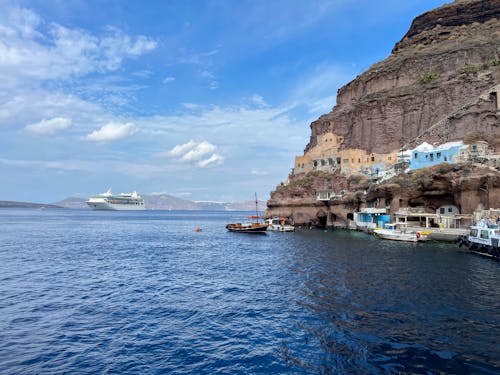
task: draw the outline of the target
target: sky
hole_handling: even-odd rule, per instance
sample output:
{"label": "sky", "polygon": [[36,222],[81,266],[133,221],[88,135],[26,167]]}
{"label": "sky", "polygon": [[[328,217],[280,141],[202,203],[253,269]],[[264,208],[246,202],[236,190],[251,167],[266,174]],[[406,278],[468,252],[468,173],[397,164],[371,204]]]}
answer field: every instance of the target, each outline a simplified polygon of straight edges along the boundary
{"label": "sky", "polygon": [[85,198],[112,188],[114,193],[137,191],[142,194],[164,193],[191,200],[232,201],[252,200],[255,192],[265,201],[280,182],[286,181],[296,155],[301,155],[310,138],[310,123],[334,108],[337,90],[375,63],[386,58],[408,29],[414,17],[445,3],[441,0],[324,0],[148,0],[82,0],[0,1],[0,200],[52,203],[71,196]]}

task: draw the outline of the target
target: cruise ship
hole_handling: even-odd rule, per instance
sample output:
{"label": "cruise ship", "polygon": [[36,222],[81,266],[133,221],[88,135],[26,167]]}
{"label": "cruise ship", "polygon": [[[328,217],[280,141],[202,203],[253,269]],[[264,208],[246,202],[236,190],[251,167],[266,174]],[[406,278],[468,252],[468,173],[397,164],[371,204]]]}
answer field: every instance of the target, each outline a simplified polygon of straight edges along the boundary
{"label": "cruise ship", "polygon": [[92,210],[145,210],[144,199],[135,191],[132,193],[122,193],[118,195],[113,195],[110,188],[106,193],[103,193],[92,197],[86,202]]}

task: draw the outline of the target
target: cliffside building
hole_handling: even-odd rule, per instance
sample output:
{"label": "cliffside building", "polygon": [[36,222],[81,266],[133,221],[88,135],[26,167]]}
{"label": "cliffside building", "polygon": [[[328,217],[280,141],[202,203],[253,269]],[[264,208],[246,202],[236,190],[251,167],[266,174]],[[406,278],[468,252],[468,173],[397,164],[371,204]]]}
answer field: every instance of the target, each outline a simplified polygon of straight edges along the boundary
{"label": "cliffside building", "polygon": [[308,151],[301,156],[296,156],[292,174],[295,175],[312,171],[339,172],[348,175],[360,174],[372,177],[380,177],[386,169],[392,168],[397,159],[398,150],[387,154],[369,153],[365,150],[359,149],[340,149],[344,138],[331,132],[328,132],[317,136],[316,144]]}
{"label": "cliffside building", "polygon": [[456,162],[456,158],[463,146],[463,142],[451,142],[435,147],[425,142],[413,150],[409,169],[412,170],[433,166],[444,162],[451,163]]}

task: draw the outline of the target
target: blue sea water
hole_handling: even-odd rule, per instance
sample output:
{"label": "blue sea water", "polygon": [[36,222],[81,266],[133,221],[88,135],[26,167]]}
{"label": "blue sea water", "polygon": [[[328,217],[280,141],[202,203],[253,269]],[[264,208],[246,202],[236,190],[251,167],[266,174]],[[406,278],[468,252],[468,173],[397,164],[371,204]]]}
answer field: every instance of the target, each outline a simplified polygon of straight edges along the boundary
{"label": "blue sea water", "polygon": [[0,214],[0,374],[78,373],[263,374],[355,373],[368,374],[403,373],[455,373],[496,374],[500,372],[500,262],[461,251],[456,245],[439,243],[409,244],[379,240],[363,233],[345,231],[299,230],[294,233],[243,234],[226,232],[225,223],[241,220],[245,212],[178,212],[172,211],[106,212],[74,210],[1,209]]}

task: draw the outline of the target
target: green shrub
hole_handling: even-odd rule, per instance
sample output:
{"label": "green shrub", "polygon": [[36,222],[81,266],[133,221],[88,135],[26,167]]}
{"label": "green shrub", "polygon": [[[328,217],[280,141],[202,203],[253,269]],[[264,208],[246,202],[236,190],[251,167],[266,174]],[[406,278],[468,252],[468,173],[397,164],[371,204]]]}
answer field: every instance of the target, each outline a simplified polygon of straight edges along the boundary
{"label": "green shrub", "polygon": [[439,74],[437,73],[424,73],[419,80],[420,85],[425,85],[436,82],[439,78]]}
{"label": "green shrub", "polygon": [[496,66],[500,66],[500,59],[493,59],[489,61],[488,65],[492,67]]}
{"label": "green shrub", "polygon": [[459,72],[461,74],[468,74],[477,72],[483,69],[484,67],[485,66],[481,64],[479,65],[467,65],[460,69]]}

